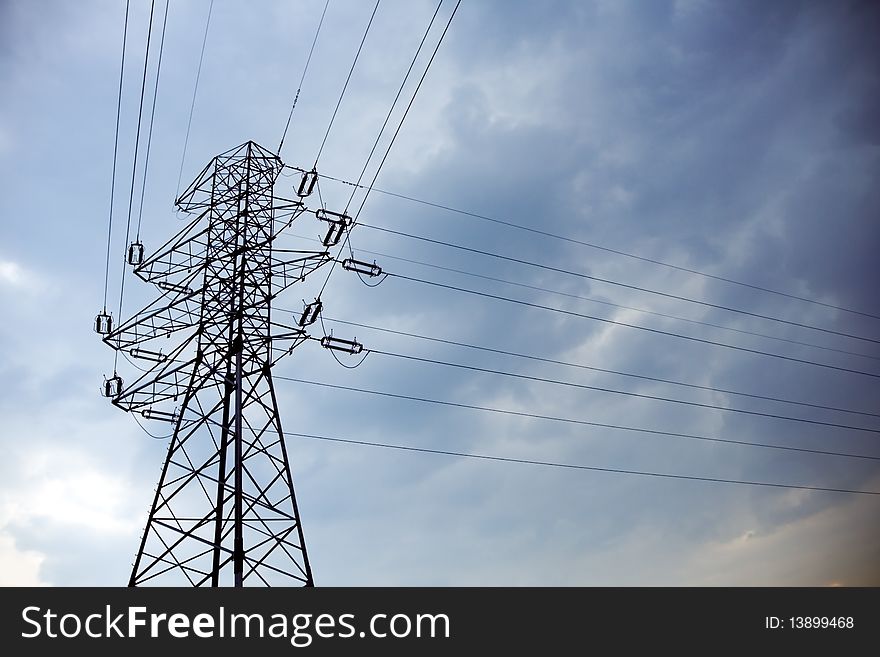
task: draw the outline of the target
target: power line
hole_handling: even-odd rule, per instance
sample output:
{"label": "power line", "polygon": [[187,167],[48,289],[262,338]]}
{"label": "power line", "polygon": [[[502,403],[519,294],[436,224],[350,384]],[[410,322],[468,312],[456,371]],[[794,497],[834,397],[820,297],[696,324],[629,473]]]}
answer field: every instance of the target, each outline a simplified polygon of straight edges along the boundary
{"label": "power line", "polygon": [[[399,121],[395,131],[374,174],[370,184],[361,200],[360,205],[346,233],[344,240],[338,251],[342,251],[350,238],[351,232],[358,221],[360,214],[375,183],[399,134],[403,124],[419,92],[460,5],[461,0],[458,0],[455,5],[444,28],[407,105]],[[334,258],[318,296],[322,294],[328,283],[336,265],[336,260]]]}
{"label": "power line", "polygon": [[[138,118],[133,160],[128,212],[124,245],[129,244],[131,218],[132,214],[139,149],[139,142],[142,124],[143,106],[146,88],[146,83],[151,42],[153,18],[155,5],[155,0],[152,0],[150,14],[144,62],[144,69],[140,97]],[[119,297],[118,316],[122,318],[123,299],[127,266],[127,259],[124,253]],[[114,371],[118,360],[118,351],[114,357]]]}
{"label": "power line", "polygon": [[[402,279],[487,297],[542,309],[661,334],[742,351],[840,371],[874,377],[880,377],[878,374],[778,354],[652,328],[551,307],[422,279],[389,272],[384,272],[383,277],[394,276]],[[878,358],[867,354],[838,349],[821,345],[753,332],[675,316],[599,301],[597,302],[632,310],[731,331],[845,354],[874,359]],[[554,290],[524,284],[474,273],[367,250],[360,249],[363,252],[468,275],[518,286],[593,301],[595,300]],[[842,411],[860,413],[859,411]],[[303,239],[313,239],[300,236]]]}
{"label": "power line", "polygon": [[167,22],[169,4],[170,0],[166,0],[160,43],[151,111],[142,183],[138,214],[136,234],[136,240],[140,240],[140,232],[144,200],[151,147],[155,113],[164,44]]}
{"label": "power line", "polygon": [[[358,252],[449,272],[501,283],[527,289],[538,291],[645,314],[752,336],[853,356],[875,360],[880,360],[879,356],[821,345],[814,343],[742,329],[650,310],[635,307],[553,289],[541,286],[532,285],[461,269],[365,249],[357,249]],[[320,240],[299,236],[295,236],[301,239],[309,239],[320,243]]]}
{"label": "power line", "polygon": [[[518,287],[585,301],[598,304],[683,322],[786,343],[852,356],[874,360],[880,360],[880,356],[822,345],[814,343],[742,329],[635,307],[553,289],[545,287],[532,285],[452,267],[445,266],[367,249],[358,248],[357,252],[459,274]],[[321,239],[288,232],[284,236],[321,243]],[[370,284],[358,273],[361,281],[369,287],[375,287],[387,278],[387,273],[376,283]],[[349,251],[354,259],[355,251],[349,242]]]}
{"label": "power line", "polygon": [[149,431],[145,427],[135,414],[132,414],[131,416],[142,431],[145,434],[152,439],[157,440],[167,440],[173,437],[173,433],[163,436],[154,434]]}
{"label": "power line", "polygon": [[529,459],[470,453],[360,440],[338,438],[302,433],[284,432],[284,435],[332,442],[391,449],[412,452],[512,463],[618,474],[718,483],[777,488],[868,495],[880,495],[878,491],[824,487],[815,486],[744,480],[643,471],[565,463],[544,461]]}
{"label": "power line", "polygon": [[744,441],[684,433],[605,423],[520,411],[442,400],[341,385],[283,376],[275,375],[275,379],[339,390],[448,407],[460,408],[485,412],[585,426],[667,437],[779,450],[866,460],[880,460],[880,457],[876,456],[813,449],[766,443]]}
{"label": "power line", "polygon": [[[457,208],[374,187],[375,192],[431,207],[517,229],[555,239],[603,251],[684,272],[723,282],[836,310],[875,319],[880,319],[880,315],[874,314],[789,293],[690,268],[612,248],[512,222]],[[363,186],[343,179],[322,174],[323,177],[348,185]]]}
{"label": "power line", "polygon": [[[874,413],[788,399],[685,382],[585,365],[506,350],[402,331],[360,323],[326,317],[321,318],[329,322],[364,328],[381,332],[493,353],[541,362],[622,376],[705,391],[739,396],[773,402],[870,417],[880,417],[880,413]],[[294,312],[278,309],[282,312]]]}
{"label": "power line", "polygon": [[121,61],[119,78],[114,146],[111,181],[110,200],[105,271],[104,291],[103,302],[104,313],[106,313],[108,293],[112,230],[116,172],[117,167],[122,91],[123,87],[124,67],[130,4],[130,0],[126,1],[126,6]]}
{"label": "power line", "polygon": [[[442,5],[443,0],[440,0],[428,25],[412,59],[379,131],[358,177],[356,184],[360,184],[378,145],[390,118],[416,62]],[[350,196],[343,212],[347,212],[352,201],[357,191],[357,187],[353,187],[352,192]]]}
{"label": "power line", "polygon": [[366,202],[394,144],[430,69],[462,1],[458,0],[453,9],[416,86],[391,138],[388,145],[368,187],[361,201],[350,228],[346,236],[346,240],[350,234],[351,228],[356,224]]}
{"label": "power line", "polygon": [[316,168],[321,154],[325,145],[343,98],[345,94],[353,72],[357,63],[377,10],[381,0],[377,0],[367,25],[341,92],[315,159],[314,167]]}
{"label": "power line", "polygon": [[330,0],[326,0],[307,58],[294,98],[278,148],[277,153],[280,157],[281,150],[289,128],[294,110],[296,106],[312,57],[324,20],[329,4]]}
{"label": "power line", "polygon": [[398,353],[375,349],[369,349],[364,351],[401,359],[489,374],[580,389],[677,404],[740,414],[756,416],[792,422],[796,422],[869,433],[880,433],[880,429],[842,424],[812,419],[751,410],[679,399],[585,384],[511,372],[430,358]]}
{"label": "power line", "polygon": [[817,367],[875,378],[880,378],[880,374],[833,365],[740,346],[663,330],[600,317],[511,298],[438,282],[387,272],[389,276],[418,283],[498,300],[533,308],[540,309],[567,315],[640,330],[655,334],[668,336],[704,344],[717,346],[753,354],[760,355]]}
{"label": "power line", "polygon": [[178,179],[177,188],[177,193],[179,196],[182,176],[191,128],[197,94],[201,73],[206,44],[214,2],[214,0],[211,0],[207,16],[199,60],[189,115]]}
{"label": "power line", "polygon": [[879,344],[880,340],[856,335],[793,321],[704,301],[594,276],[584,273],[526,260],[475,248],[395,230],[362,223],[364,227],[383,232],[460,250],[485,256],[569,275],[629,289],[696,304],[703,306],[735,313],[843,337]]}
{"label": "power line", "polygon": [[[697,389],[845,413],[875,417],[880,417],[880,414],[781,398],[695,384],[571,363],[425,336],[335,319],[327,319],[336,322],[423,339],[557,364],[625,376]],[[871,355],[837,349],[820,345],[752,332],[654,312],[623,306],[619,306],[628,309],[709,326],[821,349],[874,359]],[[590,300],[583,297],[545,288],[537,287],[497,278],[363,249],[358,249],[361,252],[460,273],[532,289],[536,289],[565,296]],[[712,341],[705,341],[712,344],[812,365],[872,376],[877,376],[869,373],[785,356]],[[493,295],[489,295],[473,290],[461,290],[474,294],[513,302],[601,321],[612,321],[553,308]],[[461,289],[442,284],[407,277],[387,272],[383,276],[394,275],[398,277],[457,290]],[[699,338],[671,333],[661,332],[678,337],[705,342]],[[295,236],[301,239],[321,242],[312,238]],[[624,324],[626,326],[654,330],[650,328]],[[295,314],[293,310],[280,309],[280,311]],[[612,306],[619,305],[608,302]]]}

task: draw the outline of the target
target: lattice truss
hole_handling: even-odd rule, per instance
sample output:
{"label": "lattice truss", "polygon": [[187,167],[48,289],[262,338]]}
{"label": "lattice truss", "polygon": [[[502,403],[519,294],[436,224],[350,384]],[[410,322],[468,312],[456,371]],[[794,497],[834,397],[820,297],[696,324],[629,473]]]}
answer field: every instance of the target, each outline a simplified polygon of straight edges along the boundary
{"label": "lattice truss", "polygon": [[304,328],[272,318],[272,302],[279,294],[331,260],[329,251],[303,251],[275,248],[276,238],[307,210],[301,201],[277,196],[272,192],[283,165],[277,156],[251,141],[213,158],[176,202],[179,209],[196,216],[174,237],[134,269],[137,276],[158,288],[161,296],[104,336],[105,343],[124,353],[145,371],[136,380],[113,391],[113,404],[149,419],[170,421],[173,434],[129,585],[312,585],[312,576],[305,546],[271,372],[274,363],[308,338]]}

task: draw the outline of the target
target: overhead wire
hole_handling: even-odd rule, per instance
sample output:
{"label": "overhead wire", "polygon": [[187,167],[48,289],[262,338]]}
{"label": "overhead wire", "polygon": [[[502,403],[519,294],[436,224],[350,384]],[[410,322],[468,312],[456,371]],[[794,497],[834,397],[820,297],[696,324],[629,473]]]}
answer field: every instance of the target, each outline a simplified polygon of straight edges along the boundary
{"label": "overhead wire", "polygon": [[[353,326],[370,330],[444,344],[535,361],[643,380],[710,392],[738,396],[747,398],[849,414],[880,418],[880,413],[862,411],[753,393],[679,381],[675,380],[604,368],[517,352],[431,336],[328,317],[323,318],[328,322]],[[293,312],[282,309],[278,309],[282,312]]]}
{"label": "overhead wire", "polygon": [[741,346],[640,325],[622,321],[605,318],[578,312],[479,291],[463,287],[400,274],[387,272],[390,277],[449,290],[461,292],[485,298],[489,298],[523,306],[591,320],[612,325],[616,325],[643,331],[658,335],[663,335],[703,344],[712,345],[729,349],[832,370],[874,378],[880,378],[880,374],[836,365],[829,364]]}
{"label": "overhead wire", "polygon": [[135,420],[136,423],[145,434],[151,438],[157,440],[166,440],[172,438],[174,434],[169,434],[164,436],[156,435],[146,429],[146,428],[137,417],[135,413],[131,413],[131,417]]}
{"label": "overhead wire", "polygon": [[880,339],[870,338],[794,321],[692,298],[592,275],[581,272],[536,262],[463,245],[364,223],[359,224],[370,229],[467,252],[563,274],[672,299],[779,323],[880,345]]}
{"label": "overhead wire", "polygon": [[608,473],[660,478],[761,487],[866,495],[880,495],[880,491],[793,484],[761,481],[700,476],[595,466],[483,454],[472,453],[361,440],[349,439],[311,434],[291,432],[284,432],[285,436],[297,437],[339,443],[390,449],[411,452],[476,459],[500,462]]}
{"label": "overhead wire", "polygon": [[[366,172],[394,110],[425,43],[442,5],[444,0],[440,0],[437,5],[406,71],[403,79],[390,106],[357,179],[356,187],[354,186],[343,211],[346,215],[356,194],[358,187]],[[384,276],[373,283],[368,282],[358,270],[357,277],[366,287],[378,287],[388,276]],[[353,259],[354,255],[350,239],[346,239],[344,243],[348,248]]]}
{"label": "overhead wire", "polygon": [[[880,356],[833,347],[749,330],[645,309],[545,287],[528,284],[466,270],[365,249],[358,249],[358,252],[467,276],[566,297],[654,316],[746,335],[853,356],[875,360],[880,360]],[[354,259],[354,249],[349,241],[349,251]],[[374,287],[378,284],[369,284],[361,278],[362,282],[369,287]],[[302,239],[314,239],[301,236],[296,236]],[[383,281],[388,275],[383,275]]]}
{"label": "overhead wire", "polygon": [[130,0],[127,0],[125,13],[120,70],[118,88],[116,120],[113,156],[111,182],[106,257],[103,302],[103,312],[107,313],[107,305],[111,251],[111,245],[116,176],[118,153],[120,121],[125,59],[130,5]]}
{"label": "overhead wire", "polygon": [[[431,268],[513,286],[547,293],[640,313],[750,336],[872,360],[880,360],[880,356],[784,337],[749,330],[645,309],[545,287],[533,285],[478,273],[462,269],[366,249],[358,248],[357,252]],[[379,281],[372,284],[365,280],[359,272],[355,272],[363,284],[369,287],[378,287],[390,274],[384,271]],[[289,237],[321,243],[321,239],[292,233],[284,233]],[[348,247],[352,259],[356,257],[355,251],[349,239]]]}
{"label": "overhead wire", "polygon": [[317,167],[318,162],[330,133],[342,101],[344,97],[354,70],[361,54],[363,46],[368,35],[381,0],[377,0],[372,12],[360,43],[349,71],[336,105],[316,156],[313,168]]}
{"label": "overhead wire", "polygon": [[[403,124],[419,92],[460,5],[461,0],[457,0],[455,5],[416,86],[391,138],[382,158],[363,197],[350,225],[346,232],[343,245],[339,249],[340,253],[347,243],[354,227],[358,222],[359,217],[374,185],[401,130]],[[329,282],[336,264],[335,258],[332,262],[318,296],[320,297]]]}
{"label": "overhead wire", "polygon": [[[138,117],[132,166],[132,172],[129,196],[128,212],[124,245],[126,249],[129,242],[136,176],[139,153],[139,147],[143,113],[143,108],[148,70],[149,55],[152,38],[152,31],[155,0],[151,0],[151,5],[144,62],[144,67],[140,97]],[[124,253],[119,295],[118,316],[121,320],[122,314],[124,293],[127,265],[127,254]],[[114,356],[114,371],[118,362],[118,350]]]}
{"label": "overhead wire", "polygon": [[203,37],[195,82],[185,137],[178,178],[176,195],[179,196],[183,170],[186,156],[197,95],[202,69],[203,62],[214,2],[214,0],[211,0],[208,10]]}
{"label": "overhead wire", "polygon": [[365,351],[395,358],[423,363],[431,364],[529,381],[550,384],[583,390],[587,390],[636,398],[727,412],[761,417],[791,422],[795,422],[876,434],[880,433],[880,428],[874,428],[779,414],[727,406],[673,398],[650,394],[542,377],[437,359],[376,349],[365,349]]}
{"label": "overhead wire", "polygon": [[[880,320],[880,315],[862,311],[746,282],[643,256],[617,249],[508,221],[403,194],[374,187],[373,190],[381,194],[466,216],[482,220],[555,239],[595,249],[711,279],[831,309]],[[326,178],[343,184],[365,188],[364,186],[344,179],[322,174]]]}
{"label": "overhead wire", "polygon": [[[411,60],[408,68],[392,102],[362,168],[358,177],[356,185],[360,184],[384,132],[417,60],[420,54],[444,0],[440,0],[423,35],[416,51]],[[345,207],[343,213],[347,212],[357,192],[357,186],[353,188]]]}
{"label": "overhead wire", "polygon": [[282,147],[292,120],[293,113],[300,95],[302,88],[315,48],[324,20],[329,4],[330,0],[326,0],[304,67],[291,107],[287,120],[276,154],[280,156]]}
{"label": "overhead wire", "polygon": [[274,379],[281,380],[330,389],[340,390],[413,402],[533,419],[583,426],[657,436],[665,438],[675,438],[741,446],[812,454],[875,461],[880,460],[880,456],[823,450],[770,443],[747,441],[679,432],[668,431],[600,422],[522,411],[518,411],[493,407],[390,392],[278,375],[273,375]]}
{"label": "overhead wire", "polygon": [[140,233],[144,201],[151,148],[156,106],[161,69],[169,6],[170,0],[166,0],[161,35],[155,81],[150,118],[143,174],[136,232],[136,241],[140,241]]}

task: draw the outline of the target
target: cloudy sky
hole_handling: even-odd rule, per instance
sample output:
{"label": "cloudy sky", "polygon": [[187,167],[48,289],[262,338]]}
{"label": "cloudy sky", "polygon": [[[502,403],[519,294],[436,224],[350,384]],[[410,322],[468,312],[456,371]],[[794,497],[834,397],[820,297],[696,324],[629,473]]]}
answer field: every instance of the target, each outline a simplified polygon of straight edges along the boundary
{"label": "cloudy sky", "polygon": [[[879,316],[877,299],[880,185],[880,76],[875,52],[880,13],[867,2],[521,1],[464,0],[377,182],[381,188],[649,258]],[[90,328],[101,303],[124,1],[3,0],[0,4],[0,289],[4,320],[0,326],[0,584],[125,585],[167,444],[151,438],[97,393],[113,357]],[[880,585],[880,496],[680,480],[443,456],[290,437],[288,446],[315,581],[326,585]],[[859,374],[720,347],[392,278],[371,290],[345,271],[335,272],[323,297],[327,317],[617,371],[863,412],[843,413],[684,387],[489,353],[335,323],[333,332],[381,350],[602,387],[877,429],[880,320],[713,279],[374,193],[360,215],[363,222],[823,329],[795,326],[456,250],[363,227],[352,232],[352,248],[389,271],[542,305],[863,372]],[[853,458],[626,432],[414,402],[278,380],[285,429],[338,438],[615,469],[880,492],[878,434],[577,389],[371,354],[358,369],[344,369],[313,344],[305,344],[274,370],[282,376],[536,414],[873,457]],[[319,0],[215,0],[183,173],[184,186],[215,155],[250,139],[276,150],[323,3]],[[320,172],[347,180],[356,178],[437,2],[382,0],[320,161]],[[182,226],[173,204],[209,1],[172,0],[169,12],[141,231],[149,251]],[[311,166],[374,3],[332,0],[281,156],[288,165]],[[116,217],[126,216],[150,2],[133,1],[123,93]],[[322,227],[306,216],[292,226],[288,244],[311,245]],[[118,295],[125,222],[115,224],[110,291]],[[328,208],[344,205],[350,188],[325,179],[321,189]],[[152,298],[144,283],[127,285],[124,316]],[[277,302],[296,310],[321,281],[309,281]],[[528,288],[393,259],[391,255],[532,286]],[[720,325],[712,327],[650,314],[643,310]],[[297,178],[282,178],[279,190],[287,194]]]}

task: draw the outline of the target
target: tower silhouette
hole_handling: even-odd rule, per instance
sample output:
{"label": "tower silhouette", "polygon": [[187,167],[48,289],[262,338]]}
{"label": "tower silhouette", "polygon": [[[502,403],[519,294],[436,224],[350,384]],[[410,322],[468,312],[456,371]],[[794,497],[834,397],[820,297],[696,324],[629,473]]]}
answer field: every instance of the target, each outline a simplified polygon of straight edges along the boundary
{"label": "tower silhouette", "polygon": [[[271,315],[276,296],[331,260],[328,251],[300,251],[276,248],[276,238],[307,210],[302,200],[278,197],[273,190],[284,165],[275,154],[250,141],[213,158],[176,202],[178,208],[195,216],[178,234],[147,259],[134,243],[127,254],[137,276],[157,287],[161,296],[115,328],[110,317],[96,318],[96,330],[104,334],[104,341],[138,365],[144,374],[126,386],[116,372],[105,381],[104,392],[116,406],[149,419],[168,421],[174,429],[128,585],[150,584],[207,586],[282,585],[314,585],[272,378],[272,366],[308,338],[305,318],[294,326]],[[305,195],[315,183],[306,173],[298,191]]]}

